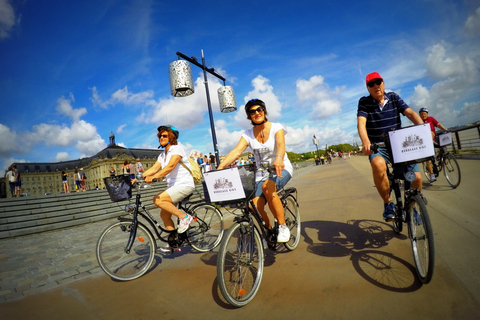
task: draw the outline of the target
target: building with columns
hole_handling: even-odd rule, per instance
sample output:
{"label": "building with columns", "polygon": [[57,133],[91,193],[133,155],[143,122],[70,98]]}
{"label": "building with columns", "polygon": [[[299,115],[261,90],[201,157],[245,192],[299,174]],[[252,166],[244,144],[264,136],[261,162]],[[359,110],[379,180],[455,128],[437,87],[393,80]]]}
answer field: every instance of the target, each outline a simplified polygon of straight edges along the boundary
{"label": "building with columns", "polygon": [[[104,188],[103,178],[108,177],[110,169],[112,166],[117,174],[121,173],[124,161],[131,161],[134,166],[138,158],[142,164],[145,170],[151,167],[156,161],[160,151],[153,149],[136,149],[126,148],[116,145],[115,140],[115,136],[112,132],[109,137],[110,142],[108,146],[93,156],[76,160],[66,161],[51,163],[14,163],[16,166],[22,180],[22,192],[31,196],[39,196],[47,194],[55,194],[64,193],[61,174],[64,170],[68,175],[68,181],[70,192],[75,192],[75,182],[74,175],[76,169],[80,173],[82,168],[86,176],[86,190],[91,190],[97,188]],[[0,197],[4,198],[11,196],[8,184],[2,178],[0,189]]]}

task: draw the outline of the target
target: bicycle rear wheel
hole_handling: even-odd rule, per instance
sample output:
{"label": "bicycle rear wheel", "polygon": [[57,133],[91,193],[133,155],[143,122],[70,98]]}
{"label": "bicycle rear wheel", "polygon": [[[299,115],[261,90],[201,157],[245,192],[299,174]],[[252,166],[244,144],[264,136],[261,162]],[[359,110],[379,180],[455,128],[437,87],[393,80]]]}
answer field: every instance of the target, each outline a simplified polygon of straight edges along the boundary
{"label": "bicycle rear wheel", "polygon": [[207,252],[213,250],[220,242],[222,238],[224,230],[223,219],[222,215],[218,209],[215,206],[206,204],[202,204],[193,208],[192,211],[194,218],[187,231],[189,244],[196,250],[200,252]]}
{"label": "bicycle rear wheel", "polygon": [[417,274],[420,281],[425,284],[429,283],[433,276],[435,260],[435,252],[433,232],[427,209],[423,198],[419,195],[410,196],[410,203],[408,209],[408,224],[414,259]]}
{"label": "bicycle rear wheel", "polygon": [[449,184],[454,188],[458,187],[460,183],[461,179],[461,174],[459,166],[457,161],[453,155],[449,154],[447,154],[443,159],[443,167],[445,176]]}
{"label": "bicycle rear wheel", "polygon": [[288,250],[294,250],[298,245],[300,240],[301,228],[301,221],[299,209],[298,204],[294,197],[290,194],[285,200],[284,212],[285,222],[290,231],[291,237],[290,235],[290,239],[287,243],[283,243]]}
{"label": "bicycle rear wheel", "polygon": [[263,274],[264,258],[264,254],[262,240],[257,229],[252,226],[247,222],[239,222],[234,224],[228,229],[220,246],[217,261],[217,280],[221,293],[228,303],[236,307],[241,307],[249,303],[255,296],[259,288]]}
{"label": "bicycle rear wheel", "polygon": [[146,227],[139,223],[136,232],[136,237],[130,251],[126,253],[126,248],[133,226],[133,221],[120,221],[106,228],[99,237],[96,247],[96,252],[97,260],[100,266],[106,274],[115,279],[122,281],[132,280],[138,278],[147,272],[155,259],[156,242],[150,232]]}

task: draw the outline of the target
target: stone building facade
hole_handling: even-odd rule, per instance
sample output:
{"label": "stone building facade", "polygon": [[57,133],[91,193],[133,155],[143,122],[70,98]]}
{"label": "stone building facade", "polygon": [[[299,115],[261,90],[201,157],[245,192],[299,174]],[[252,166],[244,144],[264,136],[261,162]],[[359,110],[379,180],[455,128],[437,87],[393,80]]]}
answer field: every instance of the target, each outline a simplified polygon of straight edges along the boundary
{"label": "stone building facade", "polygon": [[[159,150],[151,149],[132,149],[119,146],[115,144],[115,136],[111,133],[109,146],[95,155],[91,157],[75,160],[52,163],[14,163],[19,171],[22,182],[22,193],[32,196],[41,196],[47,194],[59,194],[64,192],[61,175],[64,170],[68,175],[68,181],[70,192],[75,192],[75,185],[74,172],[83,168],[86,178],[86,190],[91,190],[97,188],[104,188],[103,178],[108,177],[110,169],[112,166],[117,174],[121,173],[124,161],[131,161],[134,165],[139,158],[145,170],[151,167],[156,161],[159,154]],[[2,180],[1,197],[11,197],[8,183]]]}

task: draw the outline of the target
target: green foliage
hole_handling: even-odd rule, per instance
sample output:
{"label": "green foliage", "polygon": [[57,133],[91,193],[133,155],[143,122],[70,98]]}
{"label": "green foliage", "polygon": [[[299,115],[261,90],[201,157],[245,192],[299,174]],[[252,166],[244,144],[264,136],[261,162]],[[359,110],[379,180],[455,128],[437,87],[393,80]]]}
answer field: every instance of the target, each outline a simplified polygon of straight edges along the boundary
{"label": "green foliage", "polygon": [[[303,161],[312,160],[317,156],[317,149],[312,151],[298,154],[293,152],[289,152],[287,151],[288,158],[289,158],[291,162],[299,162]],[[320,149],[318,151],[318,155],[320,156],[323,154],[326,158],[326,152],[331,150],[334,152],[351,152],[355,150],[357,150],[350,144],[340,144],[338,145],[334,145],[328,146],[328,150]]]}

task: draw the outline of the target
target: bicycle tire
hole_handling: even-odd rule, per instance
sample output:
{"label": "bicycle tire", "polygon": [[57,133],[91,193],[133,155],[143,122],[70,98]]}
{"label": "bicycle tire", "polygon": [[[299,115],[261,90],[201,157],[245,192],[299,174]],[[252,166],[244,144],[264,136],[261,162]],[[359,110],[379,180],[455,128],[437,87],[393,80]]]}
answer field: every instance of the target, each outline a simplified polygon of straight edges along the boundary
{"label": "bicycle tire", "polygon": [[106,228],[102,233],[97,241],[96,250],[97,261],[104,272],[111,277],[117,280],[126,281],[137,279],[148,271],[154,261],[156,249],[156,243],[150,231],[143,225],[140,222],[137,227],[136,237],[129,253],[125,253],[125,248],[128,242],[131,230],[133,226],[133,221],[119,221]]}
{"label": "bicycle tire", "polygon": [[444,173],[448,183],[454,188],[458,187],[460,183],[461,179],[461,172],[458,163],[456,159],[453,155],[449,154],[446,154],[442,160]]}
{"label": "bicycle tire", "polygon": [[408,220],[409,232],[417,275],[420,281],[424,284],[430,283],[433,275],[435,260],[435,249],[432,226],[424,200],[421,196],[417,194],[410,197],[410,203],[408,209]]}
{"label": "bicycle tire", "polygon": [[285,200],[284,213],[285,222],[290,231],[290,240],[284,244],[286,248],[291,251],[295,249],[298,245],[300,240],[301,228],[301,221],[298,203],[292,195],[288,195]]}
{"label": "bicycle tire", "polygon": [[423,163],[422,161],[422,171],[427,179],[427,181],[431,182],[430,181],[430,174],[427,169],[425,160]]}
{"label": "bicycle tire", "polygon": [[235,223],[228,229],[220,246],[217,261],[217,280],[221,293],[228,303],[236,307],[242,307],[249,303],[255,296],[259,289],[263,273],[264,261],[264,251],[260,234],[256,228],[244,221]]}
{"label": "bicycle tire", "polygon": [[218,246],[222,238],[224,231],[223,217],[220,211],[215,206],[207,204],[203,204],[193,207],[191,211],[192,212],[194,219],[191,223],[187,232],[189,244],[197,251],[202,252],[207,252],[212,250]]}

